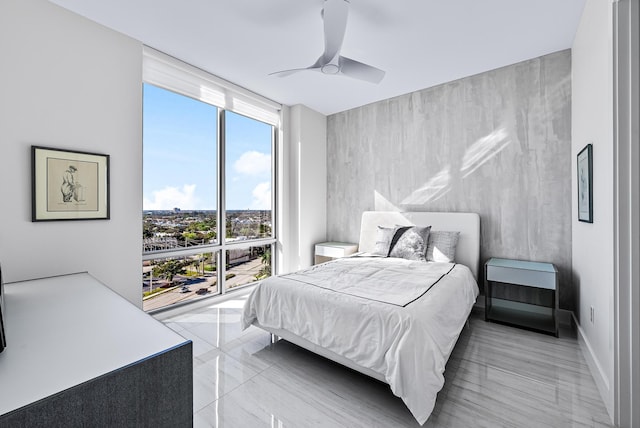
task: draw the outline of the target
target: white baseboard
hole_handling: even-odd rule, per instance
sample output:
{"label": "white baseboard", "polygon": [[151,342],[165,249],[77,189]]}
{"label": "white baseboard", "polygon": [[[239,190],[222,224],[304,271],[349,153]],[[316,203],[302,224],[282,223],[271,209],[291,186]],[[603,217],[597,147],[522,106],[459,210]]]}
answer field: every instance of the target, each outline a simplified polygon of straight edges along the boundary
{"label": "white baseboard", "polygon": [[584,357],[609,415],[612,425],[614,422],[614,411],[613,394],[611,381],[605,372],[597,357],[595,355],[592,347],[583,330],[577,320],[574,313],[566,311],[570,313],[577,331],[578,341]]}

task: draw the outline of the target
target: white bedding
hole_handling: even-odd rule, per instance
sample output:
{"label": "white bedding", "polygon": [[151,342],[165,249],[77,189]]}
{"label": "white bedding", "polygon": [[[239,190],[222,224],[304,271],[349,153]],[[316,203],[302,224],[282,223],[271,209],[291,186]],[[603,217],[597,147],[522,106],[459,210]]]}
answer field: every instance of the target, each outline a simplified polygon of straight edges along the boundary
{"label": "white bedding", "polygon": [[[352,257],[340,259],[288,275],[270,278],[260,283],[251,294],[244,308],[242,319],[243,329],[254,323],[269,329],[284,329],[316,345],[342,356],[358,365],[383,375],[394,394],[401,397],[418,422],[424,424],[433,410],[437,394],[443,386],[445,365],[479,292],[476,282],[471,272],[466,266],[458,264],[418,262],[395,258]],[[323,277],[329,280],[320,285],[316,277]],[[422,276],[426,282],[420,284]]]}

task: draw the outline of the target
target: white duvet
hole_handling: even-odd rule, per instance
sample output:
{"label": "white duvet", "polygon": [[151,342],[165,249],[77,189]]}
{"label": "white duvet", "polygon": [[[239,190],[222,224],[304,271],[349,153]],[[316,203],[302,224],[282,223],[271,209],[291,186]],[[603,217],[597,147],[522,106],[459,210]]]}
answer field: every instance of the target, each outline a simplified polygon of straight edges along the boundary
{"label": "white duvet", "polygon": [[246,302],[242,318],[243,329],[255,323],[269,329],[283,329],[348,359],[361,366],[382,374],[394,393],[402,399],[420,424],[424,424],[433,410],[437,394],[443,386],[445,365],[479,293],[475,279],[466,266],[457,264],[410,261],[397,258],[349,257],[315,266],[295,273],[267,279],[257,286]]}

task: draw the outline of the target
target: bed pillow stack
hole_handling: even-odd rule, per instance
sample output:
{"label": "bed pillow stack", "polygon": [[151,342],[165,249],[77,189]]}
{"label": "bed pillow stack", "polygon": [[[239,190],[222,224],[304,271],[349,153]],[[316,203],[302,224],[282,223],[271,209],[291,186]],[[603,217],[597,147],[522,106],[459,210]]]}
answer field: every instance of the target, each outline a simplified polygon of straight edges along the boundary
{"label": "bed pillow stack", "polygon": [[459,236],[459,232],[455,231],[431,231],[431,226],[422,227],[420,226],[404,226],[388,227],[378,226],[375,246],[371,254],[377,256],[402,258],[410,260],[441,262],[446,262],[451,263],[455,262],[455,256],[457,244]]}

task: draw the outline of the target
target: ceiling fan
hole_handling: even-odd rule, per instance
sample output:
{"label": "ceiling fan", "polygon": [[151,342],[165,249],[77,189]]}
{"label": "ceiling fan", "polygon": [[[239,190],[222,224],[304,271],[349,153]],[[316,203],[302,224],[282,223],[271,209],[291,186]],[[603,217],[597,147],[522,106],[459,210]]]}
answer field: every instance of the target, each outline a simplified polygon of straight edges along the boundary
{"label": "ceiling fan", "polygon": [[324,74],[335,75],[344,75],[353,78],[377,84],[383,79],[385,72],[377,68],[340,55],[345,33],[349,9],[349,2],[346,0],[325,0],[322,15],[324,23],[324,30],[325,48],[323,53],[314,64],[308,67],[281,71],[269,74],[281,77],[285,77],[297,72],[307,70],[318,71]]}

